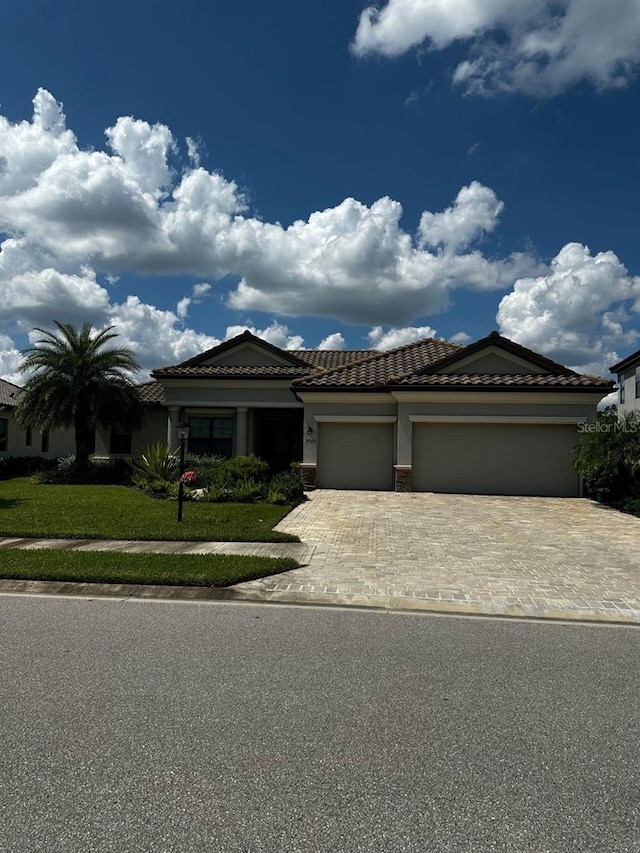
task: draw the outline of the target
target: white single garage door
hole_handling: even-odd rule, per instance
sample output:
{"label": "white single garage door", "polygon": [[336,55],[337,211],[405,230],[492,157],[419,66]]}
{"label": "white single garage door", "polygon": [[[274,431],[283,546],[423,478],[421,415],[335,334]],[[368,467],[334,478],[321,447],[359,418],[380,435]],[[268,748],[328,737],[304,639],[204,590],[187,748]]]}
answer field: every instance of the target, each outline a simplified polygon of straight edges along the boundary
{"label": "white single garage door", "polygon": [[579,478],[572,466],[571,448],[577,443],[577,425],[492,423],[414,423],[412,475],[414,491],[425,491],[476,494],[549,496],[579,496]]}
{"label": "white single garage door", "polygon": [[352,423],[320,422],[318,429],[317,486],[321,488],[375,490],[392,490],[393,475],[394,423]]}

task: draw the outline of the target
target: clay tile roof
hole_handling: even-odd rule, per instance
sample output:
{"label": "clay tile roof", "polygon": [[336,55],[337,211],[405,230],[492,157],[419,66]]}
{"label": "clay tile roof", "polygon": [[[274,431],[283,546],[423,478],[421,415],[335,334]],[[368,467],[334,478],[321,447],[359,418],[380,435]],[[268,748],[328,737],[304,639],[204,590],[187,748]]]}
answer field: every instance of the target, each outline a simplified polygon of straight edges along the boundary
{"label": "clay tile roof", "polygon": [[367,356],[353,362],[334,369],[325,369],[294,381],[293,386],[297,388],[360,388],[367,387],[371,388],[382,387],[396,376],[415,372],[452,354],[462,348],[457,345],[443,340],[427,339],[409,344],[384,352],[368,352]]}
{"label": "clay tile roof", "polygon": [[164,402],[164,390],[162,385],[158,382],[154,381],[139,384],[137,387],[141,401],[145,404],[156,404]]}
{"label": "clay tile roof", "polygon": [[156,369],[151,373],[155,377],[171,378],[175,377],[206,378],[253,378],[257,377],[265,379],[292,379],[312,371],[312,367],[289,365],[205,365],[187,366],[179,365]]}
{"label": "clay tile roof", "polygon": [[333,368],[361,359],[366,355],[371,355],[372,350],[345,350],[339,351],[307,350],[281,351],[292,356],[292,364],[256,365],[200,364],[196,358],[179,364],[155,369],[151,373],[155,377],[251,378],[292,379],[311,373],[316,369]]}
{"label": "clay tile roof", "polygon": [[390,383],[397,388],[407,388],[411,387],[426,388],[473,388],[486,388],[490,389],[519,387],[536,389],[537,388],[582,388],[589,389],[600,388],[606,390],[610,389],[615,383],[601,378],[577,374],[572,372],[561,375],[553,374],[438,374],[416,375],[400,377]]}
{"label": "clay tile roof", "polygon": [[17,404],[22,393],[22,389],[14,384],[0,378],[0,406],[11,407],[15,406]]}
{"label": "clay tile roof", "polygon": [[296,357],[319,369],[333,369],[362,359],[372,355],[376,351],[370,350],[296,350],[292,352]]}

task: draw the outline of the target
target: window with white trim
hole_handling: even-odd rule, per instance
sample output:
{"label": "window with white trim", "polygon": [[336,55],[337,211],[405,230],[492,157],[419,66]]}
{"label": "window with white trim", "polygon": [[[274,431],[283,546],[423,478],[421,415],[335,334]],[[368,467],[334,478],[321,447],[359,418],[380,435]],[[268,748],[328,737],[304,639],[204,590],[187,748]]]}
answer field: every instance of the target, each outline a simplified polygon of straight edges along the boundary
{"label": "window with white trim", "polygon": [[0,451],[6,451],[8,448],[8,418],[0,418]]}

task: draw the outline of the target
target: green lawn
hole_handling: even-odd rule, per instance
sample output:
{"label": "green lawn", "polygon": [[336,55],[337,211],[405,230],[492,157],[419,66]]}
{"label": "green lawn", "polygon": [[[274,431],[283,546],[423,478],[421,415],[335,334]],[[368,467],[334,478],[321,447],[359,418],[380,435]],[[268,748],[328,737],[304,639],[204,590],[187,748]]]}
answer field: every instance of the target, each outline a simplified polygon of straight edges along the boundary
{"label": "green lawn", "polygon": [[96,552],[86,553],[73,551],[25,550],[7,548],[0,551],[0,578],[50,581],[211,586],[224,586],[297,568],[295,560],[231,555],[126,554],[109,552]]}
{"label": "green lawn", "polygon": [[134,489],[121,486],[65,486],[32,484],[28,478],[0,479],[0,537],[22,536],[27,537],[166,540],[258,541],[299,541],[297,537],[273,531],[273,527],[290,511],[290,507],[265,504],[222,504],[185,502],[182,523],[176,521],[177,502],[154,499]]}

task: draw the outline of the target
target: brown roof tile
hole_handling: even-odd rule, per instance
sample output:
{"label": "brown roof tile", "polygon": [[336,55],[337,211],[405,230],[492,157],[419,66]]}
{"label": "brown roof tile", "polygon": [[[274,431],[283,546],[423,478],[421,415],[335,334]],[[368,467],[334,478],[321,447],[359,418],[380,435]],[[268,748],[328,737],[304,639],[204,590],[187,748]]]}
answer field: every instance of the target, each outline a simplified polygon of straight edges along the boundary
{"label": "brown roof tile", "polygon": [[156,404],[164,402],[164,389],[160,382],[151,381],[138,385],[137,387],[141,401],[145,404]]}
{"label": "brown roof tile", "polygon": [[155,377],[162,377],[251,378],[287,378],[294,379],[312,372],[316,369],[335,368],[359,360],[372,354],[372,350],[345,350],[341,351],[298,350],[290,352],[298,362],[285,365],[242,365],[198,364],[193,360],[176,365],[154,369],[151,374]]}
{"label": "brown roof tile", "polygon": [[417,371],[446,357],[462,348],[457,345],[443,340],[427,339],[409,344],[384,352],[368,352],[366,357],[338,368],[320,371],[294,381],[294,387],[299,388],[382,387],[393,377]]}
{"label": "brown roof tile", "polygon": [[16,405],[22,393],[22,389],[14,384],[0,378],[0,406],[8,406],[12,407]]}
{"label": "brown roof tile", "polygon": [[406,376],[391,380],[389,384],[396,388],[512,388],[516,387],[537,388],[586,388],[590,389],[599,388],[607,390],[613,386],[613,382],[597,377],[592,377],[571,372],[562,375],[552,374],[434,374]]}
{"label": "brown roof tile", "polygon": [[334,369],[370,356],[378,351],[368,349],[362,350],[296,350],[292,352],[296,357],[319,369]]}

